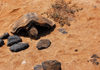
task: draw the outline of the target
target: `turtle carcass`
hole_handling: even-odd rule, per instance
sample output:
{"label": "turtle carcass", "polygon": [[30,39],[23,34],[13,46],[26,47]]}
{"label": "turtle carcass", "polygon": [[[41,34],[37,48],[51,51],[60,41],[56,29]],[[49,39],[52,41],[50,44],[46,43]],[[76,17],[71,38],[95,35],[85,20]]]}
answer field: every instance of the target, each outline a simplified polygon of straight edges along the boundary
{"label": "turtle carcass", "polygon": [[[50,20],[35,13],[28,13],[26,14],[20,18],[14,23],[12,28],[11,33],[16,34],[18,34],[25,35],[25,34],[31,37],[32,38],[37,38],[38,34],[39,33],[37,28],[34,26],[38,25],[42,27],[49,27],[47,28],[52,27],[55,25],[51,20]],[[21,32],[20,33],[20,31],[21,31]],[[24,33],[23,34],[23,32],[24,32]]]}

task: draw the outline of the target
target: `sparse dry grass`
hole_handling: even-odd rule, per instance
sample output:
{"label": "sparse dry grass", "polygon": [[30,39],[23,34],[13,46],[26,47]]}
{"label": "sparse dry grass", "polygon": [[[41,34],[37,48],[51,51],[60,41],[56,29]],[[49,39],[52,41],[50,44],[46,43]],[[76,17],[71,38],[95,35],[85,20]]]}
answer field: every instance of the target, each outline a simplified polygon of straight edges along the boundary
{"label": "sparse dry grass", "polygon": [[74,17],[75,12],[79,12],[78,11],[83,9],[81,8],[77,8],[76,5],[74,5],[70,6],[71,2],[67,3],[63,0],[56,0],[55,4],[52,5],[52,8],[49,9],[47,13],[46,11],[47,16],[52,19],[56,22],[57,22],[62,26],[66,25],[65,24],[69,26],[70,26],[70,21],[72,21],[73,20],[75,16]]}

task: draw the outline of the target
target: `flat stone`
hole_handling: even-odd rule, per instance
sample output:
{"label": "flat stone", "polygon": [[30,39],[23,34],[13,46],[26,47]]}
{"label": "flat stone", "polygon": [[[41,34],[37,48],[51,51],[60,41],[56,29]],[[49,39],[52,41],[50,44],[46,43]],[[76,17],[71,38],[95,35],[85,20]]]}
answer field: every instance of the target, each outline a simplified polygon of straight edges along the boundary
{"label": "flat stone", "polygon": [[68,33],[64,28],[60,28],[57,30],[63,34],[67,34]]}
{"label": "flat stone", "polygon": [[10,37],[9,35],[8,40],[7,46],[13,46],[11,45],[15,44],[19,42],[22,42],[22,40],[19,36],[15,35],[11,36]]}
{"label": "flat stone", "polygon": [[9,33],[4,33],[4,34],[0,36],[0,39],[7,39],[9,37]]}
{"label": "flat stone", "polygon": [[43,65],[36,65],[34,68],[34,70],[44,70],[42,66]]}
{"label": "flat stone", "polygon": [[98,55],[94,54],[90,57],[93,58],[100,58]]}
{"label": "flat stone", "polygon": [[13,52],[18,52],[26,49],[30,46],[29,45],[28,43],[24,43],[20,42],[16,44],[15,44],[10,47],[10,50]]}
{"label": "flat stone", "polygon": [[61,70],[61,63],[59,61],[55,60],[47,60],[49,61],[44,61],[42,64],[44,70]]}
{"label": "flat stone", "polygon": [[0,41],[0,47],[4,45],[4,42],[1,38]]}
{"label": "flat stone", "polygon": [[51,41],[47,39],[41,39],[37,44],[38,51],[39,50],[46,49],[47,48],[51,45]]}

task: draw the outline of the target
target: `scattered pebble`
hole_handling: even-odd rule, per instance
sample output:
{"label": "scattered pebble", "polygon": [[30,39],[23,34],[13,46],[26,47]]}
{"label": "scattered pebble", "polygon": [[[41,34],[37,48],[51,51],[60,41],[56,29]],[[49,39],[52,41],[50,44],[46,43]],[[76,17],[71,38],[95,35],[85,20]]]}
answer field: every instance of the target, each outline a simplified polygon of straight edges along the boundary
{"label": "scattered pebble", "polygon": [[21,64],[26,64],[26,61],[24,59]]}
{"label": "scattered pebble", "polygon": [[46,49],[47,48],[51,45],[51,41],[47,39],[44,39],[40,40],[37,44],[38,51],[39,50]]}
{"label": "scattered pebble", "polygon": [[90,57],[93,58],[100,58],[98,55],[94,54]]}
{"label": "scattered pebble", "polygon": [[0,36],[0,39],[7,39],[9,37],[9,33],[4,33],[4,34]]}
{"label": "scattered pebble", "polygon": [[0,41],[0,47],[4,45],[4,42],[1,38]]}
{"label": "scattered pebble", "polygon": [[20,42],[16,44],[15,44],[10,47],[10,50],[13,52],[19,52],[19,51],[27,49],[29,47],[28,43],[24,43]]}
{"label": "scattered pebble", "polygon": [[22,40],[19,36],[15,35],[11,36],[10,37],[9,35],[8,40],[7,46],[13,46],[11,45],[15,44],[19,42],[22,42]]}
{"label": "scattered pebble", "polygon": [[99,65],[99,62],[95,62],[96,65]]}
{"label": "scattered pebble", "polygon": [[67,34],[68,33],[64,28],[60,28],[57,30],[63,34]]}
{"label": "scattered pebble", "polygon": [[100,58],[98,55],[94,54],[90,57],[92,58],[88,61],[92,62],[92,64],[99,65],[99,63],[97,59]]}
{"label": "scattered pebble", "polygon": [[49,61],[44,61],[42,64],[44,70],[61,70],[61,63],[56,60],[47,60]]}
{"label": "scattered pebble", "polygon": [[90,59],[90,61],[94,63],[95,62],[98,60],[94,58],[95,59]]}
{"label": "scattered pebble", "polygon": [[44,70],[42,66],[43,65],[36,65],[34,68],[34,70]]}

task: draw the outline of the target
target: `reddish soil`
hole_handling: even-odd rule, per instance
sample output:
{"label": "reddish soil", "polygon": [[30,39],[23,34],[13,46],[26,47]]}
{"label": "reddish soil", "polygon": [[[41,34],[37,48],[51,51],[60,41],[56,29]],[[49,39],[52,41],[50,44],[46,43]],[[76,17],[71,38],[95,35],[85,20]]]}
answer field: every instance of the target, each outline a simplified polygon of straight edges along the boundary
{"label": "reddish soil", "polygon": [[[22,37],[24,43],[25,42],[26,42],[30,44],[30,47],[27,49],[23,51],[16,53],[12,53],[7,46],[7,40],[5,40],[5,44],[4,46],[0,48],[0,70],[33,70],[33,67],[38,64],[42,64],[40,63],[46,60],[57,60],[61,62],[62,64],[62,70],[100,70],[100,65],[96,65],[89,61],[88,63],[88,60],[90,60],[92,55],[96,53],[99,57],[100,55],[100,15],[100,1],[98,0],[71,0],[71,4],[75,4],[79,7],[83,8],[84,9],[80,11],[75,13],[75,18],[70,22],[71,26],[64,25],[66,26],[62,27],[66,29],[68,33],[67,34],[63,34],[58,31],[58,30],[60,27],[60,25],[56,22],[55,21],[56,26],[55,30],[51,33],[50,34],[40,38],[39,40],[32,40],[31,42],[30,38],[28,38]],[[47,11],[55,1],[53,0],[0,0],[0,34],[4,33],[5,32],[9,32],[9,34],[12,27],[12,24],[20,17],[25,14],[29,12],[35,12],[39,14],[40,14]],[[36,46],[37,42],[41,39],[50,39],[52,43],[50,47],[44,50],[37,50]],[[26,63],[27,64],[22,64],[22,63],[25,59]],[[66,2],[69,2],[70,0],[66,0]],[[76,49],[79,51],[75,52],[75,50]],[[98,59],[98,62],[100,62],[100,59]]]}

